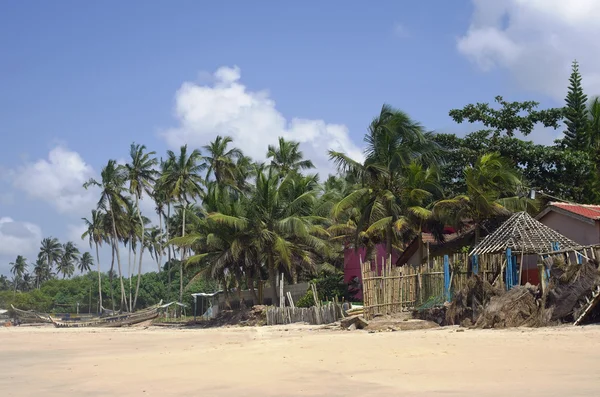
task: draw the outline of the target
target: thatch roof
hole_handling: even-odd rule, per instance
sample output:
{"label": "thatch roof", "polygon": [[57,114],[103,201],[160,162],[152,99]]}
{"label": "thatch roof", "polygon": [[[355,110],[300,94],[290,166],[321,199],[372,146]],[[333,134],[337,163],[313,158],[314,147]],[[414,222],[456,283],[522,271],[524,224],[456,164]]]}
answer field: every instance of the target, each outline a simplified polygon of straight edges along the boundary
{"label": "thatch roof", "polygon": [[553,244],[558,242],[560,250],[574,249],[572,250],[580,249],[581,245],[573,241],[547,226],[538,221],[525,212],[518,212],[513,215],[495,231],[487,236],[478,244],[471,251],[470,255],[478,254],[476,255],[505,252],[507,248],[511,248],[513,253],[536,254],[552,251]]}

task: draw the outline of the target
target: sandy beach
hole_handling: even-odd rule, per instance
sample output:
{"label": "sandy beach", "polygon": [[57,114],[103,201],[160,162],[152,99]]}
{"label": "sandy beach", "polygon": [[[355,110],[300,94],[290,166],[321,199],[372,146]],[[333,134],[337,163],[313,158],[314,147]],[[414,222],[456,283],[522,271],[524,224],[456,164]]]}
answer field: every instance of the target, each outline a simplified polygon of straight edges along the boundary
{"label": "sandy beach", "polygon": [[336,331],[307,326],[226,328],[204,330],[192,329],[187,330],[154,328],[60,330],[52,328],[16,327],[0,329],[0,396],[57,396],[74,395],[97,396],[162,396],[169,395],[236,396],[433,396],[596,396],[600,394],[600,327],[494,330],[467,330],[458,333],[456,327],[431,330],[369,333],[365,331]]}

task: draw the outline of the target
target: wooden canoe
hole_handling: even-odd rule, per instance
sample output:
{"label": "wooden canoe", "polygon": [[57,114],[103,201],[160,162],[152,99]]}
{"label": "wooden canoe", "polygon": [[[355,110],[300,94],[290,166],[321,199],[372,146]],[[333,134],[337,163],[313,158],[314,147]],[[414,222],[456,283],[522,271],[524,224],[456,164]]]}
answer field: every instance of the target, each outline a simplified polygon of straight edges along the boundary
{"label": "wooden canoe", "polygon": [[129,313],[106,317],[102,317],[87,321],[67,321],[59,320],[49,316],[51,322],[58,328],[68,328],[91,327],[120,327],[132,325],[156,318],[159,312],[159,308],[162,302],[149,308],[141,310],[137,312]]}

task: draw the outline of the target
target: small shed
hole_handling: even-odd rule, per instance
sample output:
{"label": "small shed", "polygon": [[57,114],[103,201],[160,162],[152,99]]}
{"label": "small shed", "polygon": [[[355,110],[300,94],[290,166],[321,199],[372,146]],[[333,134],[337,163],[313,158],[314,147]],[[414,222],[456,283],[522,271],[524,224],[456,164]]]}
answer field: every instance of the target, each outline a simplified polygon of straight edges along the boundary
{"label": "small shed", "polygon": [[[507,289],[526,282],[534,284],[539,281],[537,265],[544,255],[556,251],[565,251],[576,252],[583,249],[581,245],[540,222],[525,212],[518,212],[513,215],[495,231],[487,236],[473,248],[469,255],[476,270],[480,263],[501,257],[502,267],[501,273]],[[579,254],[577,259],[581,260]]]}

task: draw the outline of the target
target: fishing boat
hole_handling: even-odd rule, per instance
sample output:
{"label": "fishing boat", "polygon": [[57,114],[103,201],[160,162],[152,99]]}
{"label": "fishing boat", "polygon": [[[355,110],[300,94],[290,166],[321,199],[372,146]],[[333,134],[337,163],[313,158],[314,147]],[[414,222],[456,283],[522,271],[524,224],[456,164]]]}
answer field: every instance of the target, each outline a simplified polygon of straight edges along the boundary
{"label": "fishing boat", "polygon": [[11,308],[20,322],[25,324],[46,323],[51,323],[50,317],[48,314],[40,313],[30,310],[28,311],[19,309],[15,307],[11,303]]}
{"label": "fishing boat", "polygon": [[96,318],[86,321],[67,321],[56,319],[51,316],[49,316],[50,321],[58,328],[69,328],[92,327],[120,327],[132,325],[156,318],[158,315],[162,300],[158,304],[136,312],[130,313],[126,313],[112,316]]}

